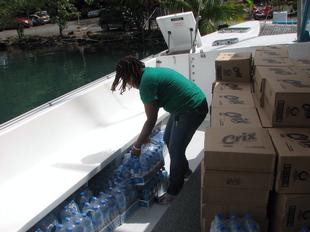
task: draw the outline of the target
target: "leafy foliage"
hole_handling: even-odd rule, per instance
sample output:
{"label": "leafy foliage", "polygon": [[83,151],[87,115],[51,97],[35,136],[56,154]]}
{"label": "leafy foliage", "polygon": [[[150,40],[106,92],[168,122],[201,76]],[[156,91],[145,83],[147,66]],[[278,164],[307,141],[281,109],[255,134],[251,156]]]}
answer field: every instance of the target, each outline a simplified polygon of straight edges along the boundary
{"label": "leafy foliage", "polygon": [[203,8],[201,13],[202,19],[200,24],[200,28],[202,32],[206,33],[215,31],[217,30],[217,26],[224,23],[230,23],[230,22],[242,20],[244,17],[245,12],[243,9],[243,5],[237,3],[233,1],[222,2],[221,0],[205,0],[203,3]]}
{"label": "leafy foliage", "polygon": [[76,8],[73,3],[69,0],[53,0],[55,1],[50,1],[48,2],[49,10],[52,20],[57,24],[59,28],[59,32],[62,37],[63,35],[63,31],[65,28],[67,24],[67,23],[72,17],[77,16],[78,16],[78,13]]}
{"label": "leafy foliage", "polygon": [[[55,0],[51,1],[45,0],[0,0],[0,27],[4,25],[9,21],[21,14],[27,15],[36,10],[47,9],[53,21],[58,24],[60,35],[63,35],[63,32],[69,20],[78,15],[78,11],[76,7],[86,6],[99,8],[102,7],[124,7],[130,10],[134,15],[134,19],[139,30],[144,30],[147,22],[152,13],[156,8],[160,9],[161,14],[167,14],[188,11],[193,11],[195,16],[200,15],[201,19],[199,24],[199,28],[202,34],[212,32],[216,30],[218,25],[240,20],[244,17],[244,7],[242,4],[238,4],[235,0]],[[249,8],[253,3],[253,0],[245,0],[249,3],[244,5]]]}

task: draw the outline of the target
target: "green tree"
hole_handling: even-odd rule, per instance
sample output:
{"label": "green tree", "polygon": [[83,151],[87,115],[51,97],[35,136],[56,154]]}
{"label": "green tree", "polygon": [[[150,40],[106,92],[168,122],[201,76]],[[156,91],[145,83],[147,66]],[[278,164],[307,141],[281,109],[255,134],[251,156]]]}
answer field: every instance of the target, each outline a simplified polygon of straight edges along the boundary
{"label": "green tree", "polygon": [[63,37],[63,31],[65,28],[69,20],[73,17],[75,17],[79,15],[79,13],[73,3],[69,0],[56,0],[52,1],[48,1],[49,11],[51,15],[52,20],[58,25],[59,29],[60,36]]}
{"label": "green tree", "polygon": [[225,23],[229,23],[239,21],[244,19],[245,13],[244,9],[244,5],[238,4],[237,2],[233,1],[222,2],[221,0],[204,0],[202,9],[201,14],[202,18],[200,23],[200,27],[199,27],[203,34],[204,33],[209,33],[217,30],[217,27],[221,24]]}
{"label": "green tree", "polygon": [[[24,37],[24,25],[22,24],[17,24],[15,21],[16,17],[27,16],[29,16],[30,12],[31,12],[40,8],[44,6],[45,2],[45,0],[10,0],[8,1],[0,0],[0,26],[1,28],[5,28],[10,25],[16,27],[17,31],[17,33],[20,39]],[[14,24],[16,25],[11,25]]]}
{"label": "green tree", "polygon": [[114,6],[121,6],[125,8],[125,9],[129,9],[129,12],[131,12],[132,16],[131,18],[135,21],[136,26],[137,26],[139,31],[144,31],[145,29],[145,24],[155,8],[159,6],[159,4],[157,0],[125,0],[117,1],[113,0],[108,2]]}

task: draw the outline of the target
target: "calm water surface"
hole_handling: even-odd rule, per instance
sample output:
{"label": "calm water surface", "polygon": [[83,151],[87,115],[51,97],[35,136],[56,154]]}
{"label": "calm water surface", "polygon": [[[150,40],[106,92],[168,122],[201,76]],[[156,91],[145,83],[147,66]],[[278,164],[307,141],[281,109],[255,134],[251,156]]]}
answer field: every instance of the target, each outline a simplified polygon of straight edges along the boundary
{"label": "calm water surface", "polygon": [[155,54],[165,49],[165,46],[160,44],[147,47],[135,46],[131,48],[122,49],[104,48],[81,48],[56,50],[40,50],[23,52],[19,51],[7,53],[5,52],[0,52],[0,124],[5,122],[30,110],[75,89],[114,71],[115,64],[122,57],[129,54],[137,56],[141,59],[150,55]]}

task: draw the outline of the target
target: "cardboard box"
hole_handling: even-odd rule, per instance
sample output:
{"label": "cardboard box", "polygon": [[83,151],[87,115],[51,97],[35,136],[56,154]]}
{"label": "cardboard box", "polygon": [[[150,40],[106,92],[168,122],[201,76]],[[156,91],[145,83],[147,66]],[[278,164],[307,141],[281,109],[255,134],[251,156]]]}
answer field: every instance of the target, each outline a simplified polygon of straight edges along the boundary
{"label": "cardboard box", "polygon": [[302,128],[270,128],[269,131],[271,137],[274,145],[278,154],[277,166],[276,185],[276,191],[280,193],[310,193],[310,129]]}
{"label": "cardboard box", "polygon": [[211,127],[261,127],[261,124],[259,119],[258,114],[255,108],[240,108],[234,107],[236,108],[230,107],[219,107],[217,108],[212,108],[211,117]]}
{"label": "cardboard box", "polygon": [[214,82],[212,86],[212,93],[227,93],[236,92],[241,93],[239,92],[246,93],[251,93],[251,87],[250,83],[240,82]]}
{"label": "cardboard box", "polygon": [[304,74],[306,78],[310,78],[310,66],[296,66],[295,68],[297,72],[300,72],[303,76]]}
{"label": "cardboard box", "polygon": [[285,194],[278,194],[275,201],[274,218],[271,219],[272,223],[272,232],[292,232],[299,231],[302,225],[310,225],[310,195]]}
{"label": "cardboard box", "polygon": [[260,105],[258,101],[255,97],[253,97],[254,103],[256,107],[257,112],[260,120],[260,122],[262,126],[262,128],[272,128],[273,126],[272,121],[268,118],[266,113],[262,107]]}
{"label": "cardboard box", "polygon": [[294,66],[309,67],[310,65],[310,60],[308,59],[291,59],[291,60],[294,65]]}
{"label": "cardboard box", "polygon": [[301,77],[305,77],[305,79],[307,75],[304,73],[300,72],[292,67],[273,67],[257,66],[255,69],[253,85],[255,99],[256,98],[262,108],[264,105],[263,99],[262,97],[264,93],[265,87],[265,83],[266,79],[275,78],[287,78],[292,79],[296,78],[297,79]]}
{"label": "cardboard box", "polygon": [[226,171],[206,170],[205,174],[203,178],[204,182],[203,186],[207,188],[211,187],[212,188],[225,188],[240,189],[263,190],[271,190],[273,185],[274,177],[274,173],[252,172],[230,171]]}
{"label": "cardboard box", "polygon": [[294,66],[294,65],[289,58],[285,57],[272,57],[260,55],[256,55],[254,58],[254,65],[257,66],[266,66],[271,67],[269,66],[276,67],[281,67]]}
{"label": "cardboard box", "polygon": [[288,58],[288,52],[286,48],[286,50],[284,49],[265,49],[259,50],[257,48],[254,54],[254,59],[259,56],[266,57],[272,57],[279,58],[277,57],[284,58]]}
{"label": "cardboard box", "polygon": [[216,80],[219,81],[245,82],[250,82],[251,78],[250,76],[252,59],[252,54],[251,52],[247,52],[239,53],[229,52],[231,53],[220,53],[216,59],[215,62],[216,76]]}
{"label": "cardboard box", "polygon": [[202,202],[204,203],[219,204],[226,204],[243,205],[255,207],[266,207],[268,202],[269,196],[269,190],[246,189],[228,188],[218,188],[205,186],[202,190]]}
{"label": "cardboard box", "polygon": [[240,171],[261,172],[266,172],[270,173],[274,172],[276,154],[267,130],[260,128],[227,128],[222,127],[218,128],[206,128],[205,150],[205,154],[204,158],[205,162],[205,169],[214,170]]}
{"label": "cardboard box", "polygon": [[249,108],[253,108],[255,107],[252,95],[249,93],[243,93],[233,92],[227,93],[229,92],[225,93],[214,93],[212,99],[211,107],[230,107]]}
{"label": "cardboard box", "polygon": [[[288,47],[285,45],[271,45],[267,46],[260,46],[256,48],[256,51],[265,51],[268,56],[284,57],[288,57]],[[255,53],[256,55],[256,52]]]}
{"label": "cardboard box", "polygon": [[267,116],[274,126],[279,127],[289,126],[290,127],[310,127],[310,79],[300,77],[299,79],[289,77],[285,78],[270,78],[266,79],[266,81],[263,93],[263,108]]}

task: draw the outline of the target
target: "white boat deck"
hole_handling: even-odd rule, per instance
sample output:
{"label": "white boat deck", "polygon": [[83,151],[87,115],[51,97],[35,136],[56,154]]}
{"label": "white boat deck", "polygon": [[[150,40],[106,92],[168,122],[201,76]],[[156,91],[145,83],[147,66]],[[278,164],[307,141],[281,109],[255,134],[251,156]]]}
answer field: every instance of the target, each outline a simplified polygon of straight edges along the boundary
{"label": "white boat deck", "polygon": [[[0,203],[1,207],[0,212],[0,231],[10,232],[27,230],[85,183],[131,144],[139,133],[146,118],[143,107],[136,90],[132,90],[122,96],[109,90],[111,84],[109,80],[93,89],[91,88],[78,97],[51,107],[16,125],[3,130],[0,135],[1,154],[0,159],[0,190],[1,194]],[[165,117],[166,113],[161,110],[159,114],[159,122]]]}
{"label": "white boat deck", "polygon": [[[143,106],[136,90],[131,90],[122,96],[110,91],[111,80],[96,83],[91,87],[85,89],[71,99],[59,102],[0,131],[0,190],[1,194],[0,203],[0,230],[5,232],[26,231],[34,225],[48,213],[85,183],[132,143],[141,130],[145,117]],[[256,46],[272,44],[279,44],[293,42],[296,35],[277,35],[277,37],[263,36],[254,39],[259,32],[256,24],[248,35],[238,33],[240,43],[227,46],[212,47],[211,45],[215,39],[228,38],[235,35],[228,33],[221,35],[215,33],[202,38],[205,45],[202,50],[208,53],[203,57],[200,53],[191,55],[197,60],[199,55],[202,62],[195,66],[195,70],[190,69],[189,56],[170,56],[167,62],[180,68],[190,74],[195,71],[194,80],[210,92],[211,84],[214,79],[214,60],[218,52],[222,50],[239,50],[244,48],[252,51]],[[138,211],[130,218],[129,222],[119,227],[117,232],[144,231],[150,231],[168,207],[154,205],[149,209],[143,209]],[[195,135],[188,149],[187,153],[192,170],[197,167],[201,159],[204,133],[200,130]],[[301,45],[297,44],[289,50],[292,56],[303,58],[302,54],[309,58],[309,42]],[[167,115],[164,111],[160,111],[160,122]],[[156,66],[156,60],[152,60],[151,66]],[[198,66],[204,68],[198,71]],[[212,102],[209,96],[207,101]],[[251,24],[243,24],[244,27]],[[204,78],[204,82],[199,82]],[[167,159],[167,168],[169,164]]]}

